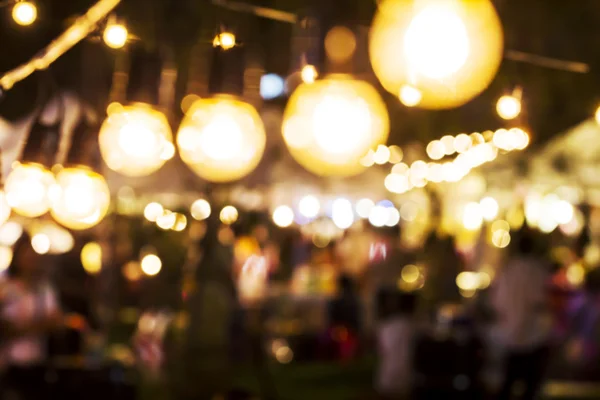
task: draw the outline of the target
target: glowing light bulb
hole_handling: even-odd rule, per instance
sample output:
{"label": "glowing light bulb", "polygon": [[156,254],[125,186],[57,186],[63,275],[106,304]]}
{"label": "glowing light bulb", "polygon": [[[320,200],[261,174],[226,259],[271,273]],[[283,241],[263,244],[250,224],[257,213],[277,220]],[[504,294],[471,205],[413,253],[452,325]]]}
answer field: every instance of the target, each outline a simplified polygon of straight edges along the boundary
{"label": "glowing light bulb", "polygon": [[379,145],[376,150],[374,154],[373,159],[375,163],[381,165],[385,164],[389,161],[391,153],[389,148],[387,146],[383,145]]}
{"label": "glowing light bulb", "polygon": [[144,209],[144,216],[147,220],[152,222],[156,222],[158,218],[164,214],[164,209],[163,207],[160,203],[152,202],[146,205]]}
{"label": "glowing light bulb", "polygon": [[417,105],[424,108],[437,109],[450,108],[462,105],[483,91],[493,79],[500,64],[503,52],[503,36],[501,24],[491,1],[487,0],[473,2],[469,1],[411,0],[383,0],[378,2],[377,12],[373,21],[369,38],[370,59],[375,73],[385,89],[397,96],[405,85],[417,87],[421,95]]}
{"label": "glowing light bulb", "polygon": [[506,120],[511,120],[515,118],[520,114],[521,110],[521,101],[517,97],[510,95],[504,95],[499,98],[497,102],[496,107],[497,112],[500,117]]}
{"label": "glowing light bulb", "polygon": [[173,229],[176,223],[177,219],[177,214],[169,210],[165,210],[163,214],[157,218],[156,223],[156,225],[160,228],[164,230],[168,230]]}
{"label": "glowing light bulb", "polygon": [[141,263],[141,268],[142,272],[148,276],[155,276],[161,271],[162,267],[162,261],[157,255],[153,254],[147,254],[142,258]]}
{"label": "glowing light bulb", "polygon": [[318,199],[314,196],[310,195],[305,195],[300,201],[298,205],[299,210],[300,214],[307,218],[315,218],[319,214],[320,208],[320,203]]}
{"label": "glowing light bulb", "polygon": [[14,6],[12,10],[12,16],[14,21],[18,24],[23,26],[27,26],[32,24],[37,18],[37,8],[33,2],[25,1],[18,1]]}
{"label": "glowing light bulb", "polygon": [[56,184],[53,188],[51,214],[56,221],[68,228],[78,230],[88,229],[98,224],[107,214],[110,203],[110,192],[107,184],[103,176],[82,166],[77,168],[63,168],[56,176]]}
{"label": "glowing light bulb", "polygon": [[595,119],[598,124],[600,124],[600,105],[596,110],[595,115]]}
{"label": "glowing light bulb", "polygon": [[437,140],[435,140],[430,142],[427,146],[426,151],[428,156],[433,160],[438,160],[444,157],[445,155],[445,149],[444,145],[441,141]]}
{"label": "glowing light bulb", "polygon": [[217,35],[216,35],[213,41],[213,46],[216,47],[220,47],[224,50],[228,50],[236,46],[236,38],[234,34],[230,32],[223,32]]}
{"label": "glowing light bulb", "polygon": [[262,157],[266,141],[266,136],[263,124],[256,110],[250,104],[228,97],[216,97],[197,100],[188,111],[179,129],[177,144],[183,161],[199,176],[210,181],[223,182],[238,180],[251,172],[258,164]]}
{"label": "glowing light bulb", "polygon": [[81,251],[80,258],[82,265],[85,271],[92,275],[96,274],[100,272],[102,268],[102,249],[101,245],[95,242],[89,242],[83,246]]}
{"label": "glowing light bulb", "polygon": [[172,144],[172,133],[165,115],[146,104],[136,103],[129,106],[110,106],[108,116],[100,128],[99,139],[101,154],[108,167],[117,172],[127,176],[136,177],[149,175],[159,169],[166,162],[165,153]]}
{"label": "glowing light bulb", "polygon": [[400,101],[407,107],[412,107],[417,106],[421,102],[422,98],[422,93],[418,89],[413,86],[409,85],[403,85],[400,90],[399,97]]}
{"label": "glowing light bulb", "polygon": [[204,220],[208,218],[211,213],[211,208],[210,204],[207,200],[203,199],[197,199],[192,205],[190,210],[193,218],[197,220]]}
{"label": "glowing light bulb", "polygon": [[277,207],[274,211],[272,215],[273,222],[278,226],[283,228],[288,227],[293,223],[294,219],[294,213],[292,209],[287,206],[283,205]]}
{"label": "glowing light bulb", "polygon": [[293,93],[285,110],[283,126],[283,136],[291,155],[306,169],[320,176],[351,176],[363,171],[369,160],[362,160],[369,150],[385,143],[389,130],[389,121],[385,105],[376,90],[368,83],[337,75],[317,81],[310,85],[300,85]]}
{"label": "glowing light bulb", "polygon": [[312,65],[306,65],[302,68],[301,73],[301,77],[303,82],[307,84],[309,84],[314,83],[318,75],[317,69]]}
{"label": "glowing light bulb", "polygon": [[122,48],[126,44],[128,37],[128,31],[126,27],[122,24],[112,23],[107,25],[104,31],[103,35],[103,39],[106,45],[111,48],[116,49]]}
{"label": "glowing light bulb", "polygon": [[30,163],[21,164],[17,163],[7,178],[5,184],[5,189],[6,200],[11,207],[16,213],[26,217],[37,217],[46,213],[50,209],[52,195],[51,188],[53,188],[56,182],[53,174],[44,167],[38,164]]}
{"label": "glowing light bulb", "polygon": [[443,79],[455,73],[465,64],[470,52],[470,44],[466,26],[456,12],[449,7],[448,8],[436,5],[425,8],[414,17],[408,27],[404,40],[404,50],[410,68],[428,78],[435,79]]}

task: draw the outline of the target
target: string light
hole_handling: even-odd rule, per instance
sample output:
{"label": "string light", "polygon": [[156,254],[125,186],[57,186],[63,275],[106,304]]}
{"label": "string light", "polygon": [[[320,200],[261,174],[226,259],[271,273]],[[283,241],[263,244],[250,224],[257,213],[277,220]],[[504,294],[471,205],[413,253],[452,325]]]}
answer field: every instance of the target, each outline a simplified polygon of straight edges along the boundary
{"label": "string light", "polygon": [[28,1],[18,1],[14,6],[12,10],[12,16],[14,21],[18,24],[22,26],[28,26],[32,24],[37,18],[37,9],[36,5],[32,2]]}
{"label": "string light", "polygon": [[162,205],[156,202],[151,202],[145,206],[144,211],[143,213],[145,218],[149,221],[154,222],[156,222],[158,218],[164,214],[164,209]]}
{"label": "string light", "polygon": [[213,40],[213,47],[220,47],[224,50],[228,50],[236,46],[236,38],[234,34],[230,32],[223,32],[216,35]]}
{"label": "string light", "polygon": [[515,92],[511,95],[505,95],[500,97],[497,102],[496,107],[497,112],[500,117],[506,120],[511,120],[515,118],[520,114],[521,110],[521,106],[520,91],[515,90]]}
{"label": "string light", "polygon": [[315,218],[319,214],[320,208],[320,203],[318,199],[314,196],[310,195],[305,195],[300,201],[298,205],[299,210],[300,214],[307,218]]}
{"label": "string light", "polygon": [[128,39],[128,31],[125,25],[116,22],[112,22],[106,25],[103,35],[103,39],[106,45],[111,48],[115,49],[119,49],[125,46]]}
{"label": "string light", "polygon": [[162,261],[157,255],[153,254],[147,254],[142,258],[141,263],[141,271],[148,276],[155,276],[161,271],[162,267]]}
{"label": "string light", "polygon": [[44,214],[49,210],[52,203],[52,193],[51,189],[55,187],[56,183],[54,175],[42,165],[34,163],[17,163],[13,164],[13,169],[6,179],[4,190],[6,194],[6,199],[13,211],[23,216],[32,218],[40,216]]}
{"label": "string light", "polygon": [[272,215],[273,222],[278,226],[283,228],[288,227],[293,223],[294,219],[294,213],[292,209],[287,206],[283,205],[277,207],[274,211]]}
{"label": "string light", "polygon": [[192,205],[190,211],[193,218],[200,221],[206,219],[210,216],[211,212],[211,208],[210,204],[207,200],[203,199],[197,199]]}
{"label": "string light", "polygon": [[83,267],[86,272],[93,275],[97,274],[101,271],[102,267],[102,249],[101,245],[95,242],[89,242],[84,245],[81,251],[80,258]]}
{"label": "string light", "polygon": [[422,93],[416,88],[410,85],[403,85],[400,90],[399,97],[400,101],[407,107],[414,107],[418,105],[421,101],[422,97]]}

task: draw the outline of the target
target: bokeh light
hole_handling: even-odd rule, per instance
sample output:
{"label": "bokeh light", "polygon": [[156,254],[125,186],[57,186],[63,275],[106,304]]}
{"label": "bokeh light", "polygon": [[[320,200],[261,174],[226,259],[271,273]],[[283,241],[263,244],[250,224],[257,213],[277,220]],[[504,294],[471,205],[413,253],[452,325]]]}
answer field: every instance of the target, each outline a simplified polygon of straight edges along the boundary
{"label": "bokeh light", "polygon": [[490,0],[473,1],[413,0],[385,0],[378,3],[378,10],[372,24],[369,49],[371,62],[376,75],[386,90],[397,95],[405,85],[409,85],[421,92],[420,107],[432,109],[452,108],[462,105],[477,95],[488,86],[498,70],[503,54],[503,33],[499,18]]}
{"label": "bokeh light", "polygon": [[127,41],[128,37],[128,31],[125,25],[117,23],[108,23],[103,33],[103,40],[107,46],[114,49],[118,49],[124,47]]}
{"label": "bokeh light", "polygon": [[9,268],[12,261],[13,256],[13,252],[11,248],[7,246],[1,245],[0,246],[0,273],[4,272]]}
{"label": "bokeh light", "polygon": [[281,205],[276,208],[273,212],[272,217],[274,223],[278,226],[283,228],[288,227],[293,224],[294,218],[294,212],[290,207],[285,205]]}
{"label": "bokeh light", "polygon": [[230,96],[221,95],[210,98],[205,98],[197,100],[188,111],[180,126],[177,139],[177,143],[182,160],[201,178],[214,182],[228,182],[241,179],[255,169],[262,157],[266,142],[266,135],[262,121],[256,109],[249,104]]}
{"label": "bokeh light", "polygon": [[227,225],[230,225],[236,222],[238,218],[238,211],[234,206],[228,205],[223,208],[220,213],[220,218],[221,222]]}
{"label": "bokeh light", "polygon": [[333,75],[309,85],[305,84],[299,86],[292,95],[285,110],[282,130],[285,142],[292,156],[306,169],[320,176],[349,176],[358,174],[364,170],[361,160],[369,150],[385,143],[389,130],[389,121],[386,107],[380,96],[374,88],[366,82],[355,80],[348,76]]}
{"label": "bokeh light", "polygon": [[31,243],[32,247],[36,253],[43,255],[48,253],[50,249],[50,238],[46,234],[42,233],[38,233],[33,235],[31,239]]}
{"label": "bokeh light", "polygon": [[6,222],[9,218],[11,214],[11,208],[7,200],[6,195],[4,191],[0,189],[0,226]]}
{"label": "bokeh light", "polygon": [[101,271],[102,267],[102,248],[100,244],[95,242],[89,242],[83,246],[81,251],[80,258],[82,265],[85,271],[92,275],[97,274]]}
{"label": "bokeh light", "polygon": [[114,103],[109,107],[108,115],[100,129],[99,140],[101,154],[108,167],[121,174],[132,177],[146,176],[158,170],[173,154],[172,132],[165,115],[146,104],[138,103],[127,106]]}
{"label": "bokeh light", "polygon": [[302,197],[298,204],[298,208],[301,215],[305,217],[310,219],[314,218],[319,214],[321,206],[319,200],[315,196],[311,195],[307,195]]}
{"label": "bokeh light", "polygon": [[279,97],[283,95],[285,88],[285,83],[284,79],[280,76],[276,74],[270,73],[262,76],[260,82],[260,94],[263,99],[267,100],[271,100]]}
{"label": "bokeh light", "polygon": [[28,1],[18,1],[13,7],[12,12],[12,16],[14,21],[18,24],[23,26],[27,26],[32,24],[37,18],[37,9],[36,5],[32,2]]}
{"label": "bokeh light", "polygon": [[203,199],[197,199],[191,206],[190,211],[193,218],[200,221],[207,219],[211,214],[211,208],[210,204],[207,200]]}
{"label": "bokeh light", "polygon": [[346,229],[353,225],[354,219],[354,213],[353,209],[352,204],[348,199],[340,198],[334,201],[332,205],[332,212],[331,216],[332,220],[337,227],[341,229]]}
{"label": "bokeh light", "polygon": [[163,206],[159,203],[155,202],[151,202],[146,205],[143,212],[144,216],[148,221],[152,222],[156,222],[157,219],[164,214],[164,210]]}
{"label": "bokeh light", "polygon": [[153,254],[147,254],[142,258],[141,263],[141,268],[142,272],[148,276],[155,276],[161,271],[162,267],[162,261],[157,255]]}
{"label": "bokeh light", "polygon": [[520,114],[521,110],[521,101],[516,96],[508,95],[504,95],[499,98],[497,102],[496,107],[497,112],[500,117],[506,120],[511,120],[515,118]]}
{"label": "bokeh light", "polygon": [[23,216],[32,218],[40,216],[44,214],[50,209],[52,192],[51,189],[56,183],[54,176],[51,172],[41,165],[33,163],[15,163],[12,170],[6,179],[4,190],[5,192],[6,200],[14,212]]}

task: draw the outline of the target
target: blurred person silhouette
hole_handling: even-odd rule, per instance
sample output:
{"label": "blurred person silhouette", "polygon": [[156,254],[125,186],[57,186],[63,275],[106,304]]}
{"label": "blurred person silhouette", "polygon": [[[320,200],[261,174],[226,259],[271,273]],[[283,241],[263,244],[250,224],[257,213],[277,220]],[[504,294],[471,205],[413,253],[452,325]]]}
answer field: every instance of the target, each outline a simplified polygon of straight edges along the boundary
{"label": "blurred person silhouette", "polygon": [[340,275],[337,282],[338,292],[336,296],[329,301],[328,308],[329,334],[330,338],[335,342],[337,350],[337,356],[343,360],[349,360],[355,357],[358,349],[359,339],[361,332],[361,307],[358,293],[355,287],[353,280],[347,275]]}
{"label": "blurred person silhouette", "polygon": [[379,354],[379,366],[375,384],[377,392],[385,399],[404,399],[409,398],[412,389],[413,375],[413,353],[415,334],[415,323],[414,318],[416,306],[416,296],[411,293],[404,293],[397,291],[390,290],[380,292],[378,299],[378,316],[377,339]]}
{"label": "blurred person silhouette", "polygon": [[59,328],[62,318],[60,309],[54,288],[48,280],[43,258],[33,250],[29,236],[25,233],[14,246],[13,260],[8,270],[8,279],[0,284],[0,318],[2,336],[1,359],[6,368],[5,381],[5,389],[18,399],[27,400],[37,400],[47,396],[45,384],[45,366],[48,356],[47,342],[51,333]]}
{"label": "blurred person silhouette", "polygon": [[505,352],[505,366],[503,382],[499,394],[499,399],[508,399],[512,397],[516,382],[521,383],[523,399],[534,399],[540,389],[549,352],[549,344],[552,327],[552,315],[549,308],[549,298],[548,283],[550,276],[549,267],[545,259],[543,248],[536,243],[533,231],[525,227],[514,235],[508,260],[498,272],[491,290],[491,299],[496,316],[498,339]]}

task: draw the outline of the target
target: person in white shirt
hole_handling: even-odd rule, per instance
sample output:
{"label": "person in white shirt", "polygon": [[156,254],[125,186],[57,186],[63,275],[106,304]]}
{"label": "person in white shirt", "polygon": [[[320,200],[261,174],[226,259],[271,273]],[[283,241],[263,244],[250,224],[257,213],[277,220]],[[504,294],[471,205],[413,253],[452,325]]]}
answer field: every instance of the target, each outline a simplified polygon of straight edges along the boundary
{"label": "person in white shirt", "polygon": [[5,388],[17,395],[19,399],[27,400],[44,398],[44,366],[47,360],[47,340],[51,331],[57,328],[61,317],[56,294],[50,283],[46,280],[41,257],[34,252],[28,236],[24,235],[14,246],[14,256],[8,271],[9,277],[0,283],[0,320],[2,335],[2,345],[0,349],[0,361],[5,370]]}
{"label": "person in white shirt", "polygon": [[523,230],[516,234],[516,239],[511,247],[512,255],[498,273],[491,294],[492,304],[496,312],[497,324],[496,330],[497,336],[506,353],[504,381],[499,394],[499,399],[510,399],[516,383],[521,382],[523,388],[522,399],[534,399],[543,381],[544,368],[549,354],[549,343],[552,327],[552,318],[550,310],[547,286],[550,276],[550,268],[545,264],[542,252],[537,248],[531,231]]}

